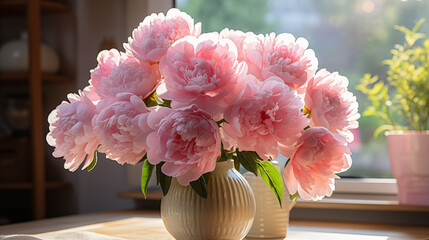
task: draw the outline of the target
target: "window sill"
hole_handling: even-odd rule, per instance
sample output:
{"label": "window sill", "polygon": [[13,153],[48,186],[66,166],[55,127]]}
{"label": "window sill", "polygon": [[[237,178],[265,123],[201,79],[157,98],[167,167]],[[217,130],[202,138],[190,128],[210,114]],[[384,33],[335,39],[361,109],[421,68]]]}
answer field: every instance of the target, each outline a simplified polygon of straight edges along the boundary
{"label": "window sill", "polygon": [[326,198],[320,201],[309,201],[299,200],[293,208],[307,208],[318,209],[359,210],[382,211],[392,211],[415,212],[429,212],[429,206],[423,206],[403,205],[398,203],[396,195],[366,194],[354,194],[338,193],[334,193],[332,197]]}
{"label": "window sill", "polygon": [[[429,206],[416,206],[399,204],[396,198],[396,195],[367,194],[334,193],[332,197],[326,198],[320,201],[306,201],[299,199],[294,208],[328,209],[336,209],[340,210],[344,209],[351,210],[398,211],[413,212],[429,212]],[[162,192],[157,190],[151,191],[149,189],[146,199],[140,191],[119,192],[117,197],[132,199],[139,201],[143,200],[161,200],[162,196]]]}

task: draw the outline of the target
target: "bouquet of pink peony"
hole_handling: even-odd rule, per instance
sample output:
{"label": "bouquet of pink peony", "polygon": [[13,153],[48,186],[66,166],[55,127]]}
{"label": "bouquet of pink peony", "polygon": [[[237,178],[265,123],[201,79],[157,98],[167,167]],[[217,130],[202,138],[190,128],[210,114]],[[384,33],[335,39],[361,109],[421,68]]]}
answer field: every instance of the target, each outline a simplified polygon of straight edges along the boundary
{"label": "bouquet of pink peony", "polygon": [[188,14],[172,8],[167,14],[152,14],[144,19],[124,44],[125,52],[113,49],[100,52],[97,58],[98,64],[91,72],[90,84],[77,94],[69,94],[68,99],[59,105],[49,116],[50,130],[47,136],[48,143],[55,148],[52,156],[65,158],[65,168],[75,172],[81,165],[89,170],[95,166],[98,152],[105,153],[106,157],[121,164],[135,164],[144,160],[142,175],[142,190],[145,195],[148,182],[154,170],[165,195],[173,177],[182,185],[190,185],[204,198],[204,187],[217,162],[233,158],[237,169],[241,166],[257,175],[261,176],[281,201],[283,186],[280,174],[270,162],[280,153],[289,158],[284,170],[283,178],[290,194],[309,200],[318,200],[333,193],[335,174],[346,170],[352,165],[348,144],[354,139],[350,129],[358,128],[357,100],[347,88],[349,79],[336,73],[331,73],[324,69],[318,70],[318,61],[306,40],[286,33],[280,34],[259,35],[226,29],[218,32],[201,34],[201,23],[196,24]]}

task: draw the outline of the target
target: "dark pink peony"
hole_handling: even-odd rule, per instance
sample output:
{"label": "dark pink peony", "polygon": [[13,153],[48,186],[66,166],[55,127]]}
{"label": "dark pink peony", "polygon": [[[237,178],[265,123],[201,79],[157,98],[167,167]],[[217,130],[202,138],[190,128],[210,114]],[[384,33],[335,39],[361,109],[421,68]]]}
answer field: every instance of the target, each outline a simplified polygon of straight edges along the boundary
{"label": "dark pink peony", "polygon": [[294,146],[294,152],[283,173],[284,180],[290,194],[298,192],[300,197],[306,200],[319,200],[326,196],[331,196],[334,189],[334,179],[338,178],[337,173],[347,170],[351,165],[351,153],[345,138],[338,134],[332,133],[327,129],[322,127],[315,127],[303,131],[302,135]]}
{"label": "dark pink peony", "polygon": [[149,113],[147,124],[154,131],[147,137],[148,151],[148,159],[151,164],[158,164],[163,161],[164,163],[161,169],[163,173],[169,176],[176,177],[178,181],[181,185],[188,185],[189,182],[197,180],[202,174],[213,171],[215,167],[217,158],[220,154],[221,148],[221,140],[218,126],[208,113],[193,105],[179,109],[174,109],[159,107]]}

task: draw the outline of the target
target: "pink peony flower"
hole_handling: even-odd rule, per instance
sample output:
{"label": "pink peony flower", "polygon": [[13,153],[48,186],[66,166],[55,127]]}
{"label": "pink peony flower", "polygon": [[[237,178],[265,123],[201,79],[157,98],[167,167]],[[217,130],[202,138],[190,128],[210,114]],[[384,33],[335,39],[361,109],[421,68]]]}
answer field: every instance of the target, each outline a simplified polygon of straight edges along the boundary
{"label": "pink peony flower", "polygon": [[253,32],[249,32],[243,33],[245,32],[235,30],[231,30],[227,28],[225,28],[220,32],[220,36],[221,38],[230,39],[236,45],[237,49],[237,60],[240,61],[244,61],[244,57],[243,48],[246,38],[252,37],[256,37],[256,36]]}
{"label": "pink peony flower", "polygon": [[237,100],[241,94],[245,84],[242,80],[246,73],[246,63],[237,63],[237,49],[233,42],[227,39],[219,39],[218,33],[202,34],[198,39],[192,36],[188,36],[174,43],[169,49],[165,58],[161,59],[160,66],[161,73],[165,78],[165,86],[168,91],[168,98],[173,101],[173,106],[180,107],[195,104],[200,108],[208,112],[213,116],[215,120],[221,120],[224,109],[230,104]]}
{"label": "pink peony flower", "polygon": [[131,54],[142,61],[153,63],[158,63],[166,53],[167,49],[177,40],[186,36],[190,35],[199,37],[201,30],[201,23],[194,24],[194,20],[187,14],[177,9],[170,9],[165,17],[163,13],[153,14],[145,18],[132,33],[132,38],[128,38],[128,44],[124,44],[124,48]]}
{"label": "pink peony flower", "polygon": [[84,95],[95,105],[97,104],[100,99],[100,97],[96,92],[94,87],[91,83],[90,85],[86,86],[83,90]]}
{"label": "pink peony flower", "polygon": [[143,98],[147,97],[153,92],[154,92],[161,78],[157,64],[151,64],[140,61],[134,57],[121,53],[114,49],[109,51],[105,50],[99,53],[98,58],[99,65],[95,69],[91,71],[91,84],[94,88],[97,94],[102,98],[114,97],[119,93],[128,92]]}
{"label": "pink peony flower", "polygon": [[358,104],[354,95],[347,90],[348,83],[348,79],[336,73],[330,73],[324,69],[321,69],[309,83],[306,90],[305,99],[305,103],[306,111],[311,111],[311,121],[310,126],[321,126],[326,128],[335,133],[338,133],[346,138],[348,142],[353,141],[353,135],[350,129],[358,128],[358,124],[357,120],[360,116],[358,112]]}
{"label": "pink peony flower", "polygon": [[276,36],[273,32],[272,34],[266,36],[260,35],[253,37],[246,38],[244,46],[244,51],[245,59],[249,67],[249,73],[255,76],[259,79],[266,79],[271,76],[278,76],[288,85],[300,93],[304,91],[302,88],[313,76],[317,69],[318,65],[318,61],[313,50],[307,48],[309,43],[303,38],[298,38],[295,42],[295,37],[291,34],[281,34]]}
{"label": "pink peony flower", "polygon": [[147,148],[145,140],[149,130],[139,126],[144,126],[148,115],[148,111],[142,99],[130,93],[120,93],[114,98],[106,98],[101,100],[97,105],[97,113],[94,117],[92,123],[95,131],[100,141],[100,151],[105,153],[108,158],[116,161],[121,164],[127,163],[130,164],[136,164],[146,153]]}
{"label": "pink peony flower", "polygon": [[230,149],[233,144],[241,150],[256,151],[262,159],[277,158],[279,145],[289,145],[296,141],[298,134],[308,125],[309,121],[302,113],[303,102],[297,95],[295,91],[283,83],[282,79],[274,76],[267,79],[263,82],[258,81],[254,76],[248,74],[247,79],[248,84],[244,93],[240,100],[236,103],[229,106],[225,112],[224,117],[229,124],[223,124],[222,129],[227,148]]}
{"label": "pink peony flower", "polygon": [[50,132],[48,133],[46,138],[49,145],[55,147],[53,154],[54,157],[64,157],[65,161],[64,168],[74,171],[78,169],[81,164],[85,161],[82,169],[88,168],[93,159],[93,155],[99,144],[97,137],[94,132],[91,123],[93,117],[95,113],[95,106],[87,96],[83,92],[79,92],[79,95],[75,94],[69,94],[68,97],[69,102],[64,101],[54,110],[49,115],[48,119]]}
{"label": "pink peony flower", "polygon": [[176,177],[179,183],[186,186],[192,181],[197,180],[202,174],[213,171],[215,167],[217,158],[220,154],[221,148],[221,140],[218,126],[208,113],[193,105],[188,107],[179,109],[174,109],[159,107],[150,113],[147,122],[150,128],[154,130],[147,138],[147,143],[149,147],[148,154],[148,161],[152,164],[158,164],[165,161],[161,169],[163,173],[169,176]]}
{"label": "pink peony flower", "polygon": [[283,173],[284,180],[290,194],[299,193],[300,197],[306,200],[319,200],[326,196],[331,196],[334,189],[334,180],[339,177],[335,174],[347,170],[351,165],[351,153],[348,147],[347,141],[340,135],[335,133],[331,133],[328,129],[321,127],[315,127],[303,131],[302,135],[294,146],[295,150]]}
{"label": "pink peony flower", "polygon": [[110,76],[112,72],[113,68],[115,68],[119,63],[121,59],[121,53],[115,49],[110,49],[112,50],[104,50],[99,53],[97,57],[97,60],[98,64],[96,68],[90,71],[91,75],[91,82],[101,82],[102,78]]}

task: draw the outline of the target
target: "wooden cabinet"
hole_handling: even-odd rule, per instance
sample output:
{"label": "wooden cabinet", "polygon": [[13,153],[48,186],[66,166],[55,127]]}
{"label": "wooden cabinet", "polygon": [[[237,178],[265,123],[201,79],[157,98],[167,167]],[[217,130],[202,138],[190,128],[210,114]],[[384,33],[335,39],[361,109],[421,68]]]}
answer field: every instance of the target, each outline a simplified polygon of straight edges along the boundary
{"label": "wooden cabinet", "polygon": [[[61,84],[65,82],[70,82],[72,78],[62,75],[48,75],[42,74],[41,67],[41,51],[40,47],[41,39],[41,27],[42,17],[46,14],[62,14],[71,11],[70,7],[59,1],[35,0],[0,0],[0,11],[2,18],[10,16],[26,20],[27,29],[21,29],[28,31],[29,69],[27,73],[0,73],[0,87],[21,84],[19,88],[28,88],[28,94],[30,114],[31,118],[28,136],[28,148],[22,147],[21,151],[28,151],[31,164],[30,172],[30,176],[27,182],[9,183],[4,183],[0,182],[0,195],[21,194],[24,190],[31,198],[30,204],[31,214],[33,219],[41,219],[46,217],[47,207],[47,189],[53,189],[65,187],[70,185],[63,182],[47,182],[46,177],[46,155],[45,150],[46,142],[45,137],[47,132],[43,98],[44,82],[53,82],[56,84]],[[13,141],[17,138],[13,136],[9,139],[4,139],[1,141]],[[20,144],[18,140],[16,144]]]}

